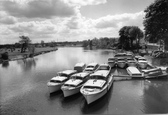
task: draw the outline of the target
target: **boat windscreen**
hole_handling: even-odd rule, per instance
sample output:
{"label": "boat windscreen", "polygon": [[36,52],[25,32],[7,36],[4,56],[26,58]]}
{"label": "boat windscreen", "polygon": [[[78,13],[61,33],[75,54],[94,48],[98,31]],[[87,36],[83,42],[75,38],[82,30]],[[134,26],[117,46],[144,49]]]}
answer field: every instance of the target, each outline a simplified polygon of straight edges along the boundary
{"label": "boat windscreen", "polygon": [[75,87],[75,85],[69,84],[64,84],[64,86],[73,87]]}
{"label": "boat windscreen", "polygon": [[96,75],[94,75],[89,78],[91,79],[98,79],[105,80],[105,77]]}
{"label": "boat windscreen", "polygon": [[101,89],[101,87],[95,86],[84,86],[84,88],[95,89]]}
{"label": "boat windscreen", "polygon": [[109,70],[111,68],[108,66],[100,66],[99,70]]}
{"label": "boat windscreen", "polygon": [[57,83],[61,83],[61,81],[55,80],[50,80],[50,82]]}
{"label": "boat windscreen", "polygon": [[74,79],[78,79],[83,80],[83,78],[78,76],[73,76],[70,78]]}
{"label": "boat windscreen", "polygon": [[68,77],[68,75],[63,73],[58,73],[59,77],[60,76]]}

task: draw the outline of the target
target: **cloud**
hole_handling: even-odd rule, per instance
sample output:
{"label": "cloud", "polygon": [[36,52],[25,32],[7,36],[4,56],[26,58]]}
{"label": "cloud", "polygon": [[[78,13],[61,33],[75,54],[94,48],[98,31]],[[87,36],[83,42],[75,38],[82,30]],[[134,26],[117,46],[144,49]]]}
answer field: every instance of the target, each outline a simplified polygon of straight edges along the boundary
{"label": "cloud", "polygon": [[143,25],[142,24],[144,23],[142,23],[144,15],[144,14],[143,10],[142,12],[134,13],[127,13],[115,15],[110,15],[103,17],[100,18],[95,20],[91,20],[95,23],[95,27],[98,28],[121,28],[123,26],[139,26],[141,29]]}
{"label": "cloud", "polygon": [[63,0],[64,2],[69,4],[72,5],[83,6],[90,5],[94,5],[103,4],[107,2],[107,0]]}
{"label": "cloud", "polygon": [[7,25],[16,23],[17,21],[17,19],[16,18],[12,16],[8,16],[5,12],[1,11],[0,14],[0,23],[3,24],[7,24]]}
{"label": "cloud", "polygon": [[38,35],[36,36],[45,35],[53,34],[57,33],[56,28],[55,30],[55,25],[53,24],[48,20],[46,21],[38,21],[24,22],[18,23],[9,27],[9,29],[16,33],[24,34],[26,33],[30,35]]}
{"label": "cloud", "polygon": [[75,14],[75,12],[74,7],[71,6],[67,4],[60,0],[30,0],[26,2],[21,2],[21,3],[17,0],[9,0],[5,1],[2,1],[2,6],[0,8],[7,12],[10,15],[17,17],[35,18],[44,18],[61,17],[69,17]]}

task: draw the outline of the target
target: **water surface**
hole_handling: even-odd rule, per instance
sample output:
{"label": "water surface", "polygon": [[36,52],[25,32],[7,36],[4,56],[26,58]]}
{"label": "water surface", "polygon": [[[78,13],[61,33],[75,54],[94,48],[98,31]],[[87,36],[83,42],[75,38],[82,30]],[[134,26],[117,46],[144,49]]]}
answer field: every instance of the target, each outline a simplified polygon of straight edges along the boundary
{"label": "water surface", "polygon": [[[112,87],[108,93],[102,98],[98,101],[88,106],[84,98],[81,94],[78,94],[68,98],[64,98],[61,91],[55,93],[51,95],[48,93],[47,84],[48,80],[55,76],[57,72],[68,69],[73,69],[74,65],[79,62],[84,62],[87,64],[91,62],[106,63],[108,58],[114,55],[114,52],[110,50],[85,50],[82,48],[78,48],[67,47],[63,48],[60,48],[55,52],[45,54],[35,57],[31,59],[22,60],[7,62],[0,65],[0,109],[2,115],[24,115],[22,114],[40,115],[44,114],[51,115],[66,115],[89,114],[147,114],[145,113],[151,114],[168,113],[168,79],[146,80],[138,80],[116,81],[114,82]],[[152,59],[151,57],[147,57],[148,61],[154,65],[168,67],[168,59]]]}

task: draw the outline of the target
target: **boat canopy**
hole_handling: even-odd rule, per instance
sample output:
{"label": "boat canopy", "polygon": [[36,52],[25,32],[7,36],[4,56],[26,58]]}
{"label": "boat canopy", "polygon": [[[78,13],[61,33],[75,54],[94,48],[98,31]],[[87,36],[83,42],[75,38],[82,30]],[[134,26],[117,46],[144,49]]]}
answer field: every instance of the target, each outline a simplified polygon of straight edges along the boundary
{"label": "boat canopy", "polygon": [[131,75],[142,75],[142,73],[135,67],[132,66],[127,68],[127,72]]}
{"label": "boat canopy", "polygon": [[109,72],[108,70],[99,70],[94,73],[90,75],[90,77],[95,76],[101,76],[106,78],[108,76]]}
{"label": "boat canopy", "polygon": [[110,70],[110,66],[107,64],[101,64],[97,70]]}
{"label": "boat canopy", "polygon": [[58,72],[58,76],[59,74],[60,76],[63,75],[70,75],[77,72],[76,70],[64,70],[66,71]]}
{"label": "boat canopy", "polygon": [[54,77],[50,80],[53,81],[51,80],[60,81],[65,81],[63,80],[67,79],[67,77],[59,76],[55,76],[57,77]]}
{"label": "boat canopy", "polygon": [[93,68],[97,65],[99,64],[97,63],[91,63],[89,64],[88,64],[86,68]]}
{"label": "boat canopy", "polygon": [[78,63],[74,66],[77,67],[81,67],[85,66],[85,63],[84,63],[80,62],[82,63]]}
{"label": "boat canopy", "polygon": [[77,77],[78,78],[82,78],[82,79],[89,75],[89,73],[85,72],[81,72],[79,73],[74,74],[70,77],[72,78]]}
{"label": "boat canopy", "polygon": [[82,80],[74,79],[70,79],[63,84],[65,85],[71,85],[76,86],[80,84],[81,82],[82,84]]}
{"label": "boat canopy", "polygon": [[89,80],[84,84],[84,88],[86,88],[90,87],[91,88],[92,87],[93,88],[97,87],[102,88],[106,82],[105,80],[99,80],[95,79],[91,79]]}

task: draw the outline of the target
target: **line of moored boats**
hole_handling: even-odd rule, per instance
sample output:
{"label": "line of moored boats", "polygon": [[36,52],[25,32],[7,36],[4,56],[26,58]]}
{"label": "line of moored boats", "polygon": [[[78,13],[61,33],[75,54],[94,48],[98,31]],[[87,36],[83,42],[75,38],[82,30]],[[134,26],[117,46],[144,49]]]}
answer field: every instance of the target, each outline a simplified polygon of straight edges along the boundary
{"label": "line of moored boats", "polygon": [[112,68],[116,68],[117,67],[125,69],[125,67],[129,75],[125,75],[125,76],[133,78],[150,78],[168,76],[167,72],[159,68],[155,67],[149,65],[146,59],[140,56],[135,56],[131,53],[117,53],[113,58],[109,58],[107,64],[99,64],[94,62],[87,65],[87,67],[85,63],[78,63],[75,65],[73,70],[68,70],[62,71],[57,73],[57,76],[53,77],[47,84],[49,89],[50,94],[51,93],[55,92],[62,89],[64,97],[66,97],[71,96],[75,94],[80,93],[83,95],[86,100],[87,104],[89,104],[97,100],[103,96],[108,92],[112,85],[114,80],[114,76],[112,72],[111,73]]}

